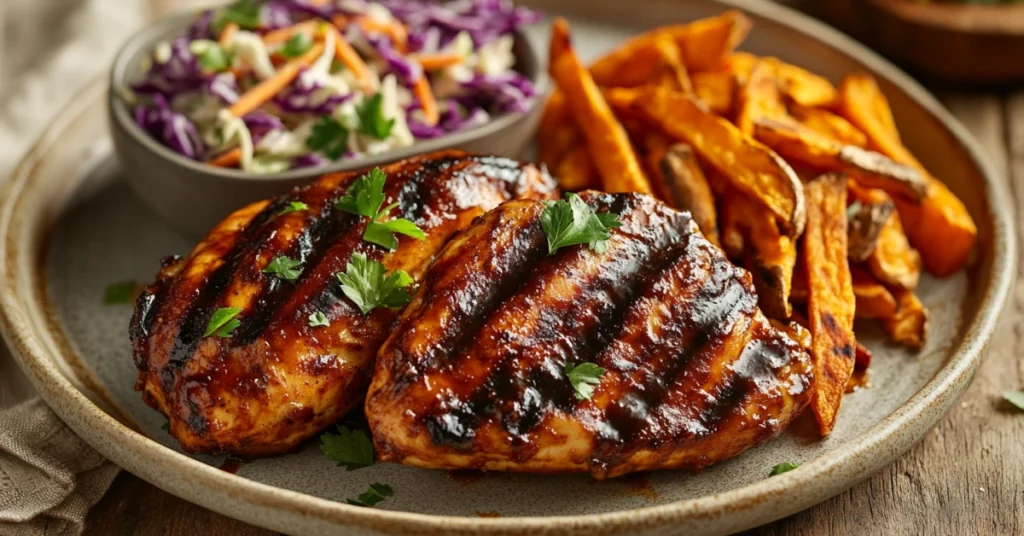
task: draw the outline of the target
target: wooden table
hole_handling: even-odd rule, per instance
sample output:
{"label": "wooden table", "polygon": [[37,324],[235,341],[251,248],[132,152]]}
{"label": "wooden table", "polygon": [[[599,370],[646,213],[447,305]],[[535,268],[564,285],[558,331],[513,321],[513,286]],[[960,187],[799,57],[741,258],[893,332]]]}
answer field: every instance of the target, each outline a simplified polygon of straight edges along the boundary
{"label": "wooden table", "polygon": [[[1002,391],[1024,386],[1024,284],[1017,287],[985,362],[958,406],[901,459],[844,493],[810,509],[750,532],[754,534],[818,535],[909,534],[951,535],[986,534],[1024,534],[1024,414],[1011,410],[1001,398]],[[88,534],[204,534],[213,535],[270,533],[209,511],[172,496],[127,473],[122,473],[104,499],[88,516]],[[940,98],[979,140],[1002,175],[1009,178],[1015,207],[1024,207],[1024,94],[974,94],[937,91]],[[1018,217],[1018,241],[1024,236],[1024,219]]]}

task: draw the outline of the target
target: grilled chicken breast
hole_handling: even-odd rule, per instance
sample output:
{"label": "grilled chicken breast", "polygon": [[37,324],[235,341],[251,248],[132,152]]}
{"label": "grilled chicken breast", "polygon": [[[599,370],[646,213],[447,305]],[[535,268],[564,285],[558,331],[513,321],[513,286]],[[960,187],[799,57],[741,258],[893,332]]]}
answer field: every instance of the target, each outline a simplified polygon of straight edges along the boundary
{"label": "grilled chicken breast", "polygon": [[[403,236],[394,252],[361,239],[368,219],[334,209],[332,204],[362,172],[329,175],[287,196],[246,206],[223,221],[184,259],[166,259],[156,281],[139,298],[130,328],[134,359],[139,371],[136,387],[149,405],[169,416],[170,431],[187,451],[257,455],[284,452],[331,424],[364,400],[375,354],[388,335],[397,312],[381,307],[365,315],[343,295],[337,276],[356,251],[381,262],[388,271],[406,270],[416,281],[448,239],[482,213],[512,198],[548,198],[555,192],[551,177],[534,166],[500,158],[471,156],[450,150],[386,166],[385,203],[401,203],[391,216],[412,219],[427,235],[423,241]],[[229,339],[203,335],[215,310],[226,307],[240,308],[240,324]],[[262,272],[278,255],[301,261],[302,274],[293,283]],[[309,327],[311,313],[324,312],[331,325]],[[281,213],[293,200],[305,203],[309,210]]]}
{"label": "grilled chicken breast", "polygon": [[[379,458],[427,468],[546,472],[587,472],[600,479],[635,471],[665,468],[700,468],[735,455],[779,433],[807,405],[812,377],[808,352],[769,323],[759,310],[749,274],[733,265],[699,233],[688,212],[676,212],[646,195],[585,192],[581,197],[599,212],[614,212],[623,225],[613,231],[606,252],[598,253],[584,245],[563,248],[550,255],[539,219],[545,204],[537,201],[512,201],[494,210],[454,237],[425,273],[420,288],[380,351],[365,408]],[[591,398],[579,399],[566,375],[566,364],[594,363],[605,369]]]}

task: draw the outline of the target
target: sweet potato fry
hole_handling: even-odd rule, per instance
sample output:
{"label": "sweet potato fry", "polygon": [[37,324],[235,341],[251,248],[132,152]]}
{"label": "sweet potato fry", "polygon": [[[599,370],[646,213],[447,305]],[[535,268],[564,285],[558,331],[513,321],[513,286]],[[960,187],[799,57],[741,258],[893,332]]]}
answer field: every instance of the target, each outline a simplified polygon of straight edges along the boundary
{"label": "sweet potato fry", "polygon": [[867,258],[866,265],[871,274],[880,281],[890,286],[902,289],[909,290],[915,289],[919,281],[922,262],[919,252],[912,247],[903,230],[899,214],[893,211],[879,232],[875,247]]}
{"label": "sweet potato fry", "polygon": [[676,41],[668,34],[660,34],[654,40],[653,46],[658,57],[654,68],[648,81],[648,85],[653,85],[676,91],[681,91],[688,94],[693,92],[692,83],[682,58],[681,53]]}
{"label": "sweet potato fry", "polygon": [[685,144],[674,144],[667,149],[656,163],[664,180],[669,194],[674,200],[678,209],[689,211],[704,235],[712,243],[719,246],[717,214],[714,198],[707,180],[692,148]]}
{"label": "sweet potato fry", "polygon": [[728,72],[717,71],[691,74],[695,96],[715,114],[725,116],[731,116],[736,88],[736,82],[734,76]]}
{"label": "sweet potato fry", "polygon": [[789,108],[789,113],[802,125],[816,132],[840,143],[864,148],[867,143],[867,138],[862,132],[845,119],[827,110],[819,108],[814,108],[793,104]]}
{"label": "sweet potato fry", "polygon": [[873,356],[871,351],[859,342],[858,342],[856,347],[855,364],[855,368],[867,368],[871,363]]}
{"label": "sweet potato fry", "polygon": [[564,93],[556,90],[548,99],[538,128],[537,139],[538,160],[552,170],[556,169],[571,148],[579,144],[582,140],[582,134],[573,121]]}
{"label": "sweet potato fry", "polygon": [[759,119],[754,126],[754,137],[788,159],[825,171],[843,172],[865,186],[882,189],[889,193],[916,201],[923,199],[927,192],[928,186],[921,174],[914,168],[896,163],[881,154],[850,145],[843,145],[793,122],[770,119]]}
{"label": "sweet potato fry", "polygon": [[651,189],[625,131],[616,119],[587,70],[583,67],[571,45],[568,23],[560,18],[555,20],[550,51],[549,69],[552,77],[564,92],[575,122],[582,130],[595,165],[601,178],[604,189],[610,192],[627,192],[650,193]]}
{"label": "sweet potato fry", "polygon": [[848,223],[848,258],[854,262],[864,262],[874,252],[879,235],[895,209],[895,206],[889,197],[880,190],[884,198],[876,202],[863,201],[856,198],[847,209]]}
{"label": "sweet potato fry", "polygon": [[884,321],[883,325],[895,342],[911,349],[920,350],[926,341],[929,322],[929,312],[913,291],[898,289],[893,291],[898,305],[896,313],[893,317]]}
{"label": "sweet potato fry", "polygon": [[977,229],[964,204],[940,181],[931,176],[927,171],[902,144],[887,102],[874,80],[868,75],[852,75],[846,77],[840,87],[839,110],[842,115],[867,135],[869,148],[887,156],[896,162],[914,167],[924,175],[929,186],[927,196],[919,205],[896,199],[897,207],[911,243],[919,250],[925,266],[931,272],[939,276],[947,276],[959,269],[966,261],[975,242]]}
{"label": "sweet potato fry", "polygon": [[600,180],[587,147],[581,145],[570,150],[556,167],[552,170],[560,188],[564,191],[572,192],[594,188],[600,188]]}
{"label": "sweet potato fry", "polygon": [[745,267],[750,271],[758,296],[759,305],[765,314],[771,318],[786,319],[790,317],[792,309],[789,299],[792,283],[792,277],[797,255],[797,250],[795,240],[778,232],[771,215],[749,200],[736,200],[727,198],[724,203],[737,202],[741,205],[735,210],[739,213],[746,248],[744,258]]}
{"label": "sweet potato fry", "polygon": [[751,137],[754,133],[754,123],[762,119],[777,119],[789,117],[780,94],[773,64],[766,61],[758,61],[753,67],[745,82],[740,88],[737,94],[737,106],[736,117],[734,122],[741,132]]}
{"label": "sweet potato fry", "polygon": [[651,44],[663,34],[675,40],[684,65],[695,71],[707,71],[717,68],[746,35],[750,28],[750,20],[739,11],[729,11],[718,16],[685,24],[662,27],[640,35],[624,43],[594,63],[589,70],[595,82],[602,87],[630,87],[644,84],[649,80],[650,66],[659,56]]}
{"label": "sweet potato fry", "polygon": [[781,231],[788,236],[797,237],[802,232],[805,216],[803,188],[794,171],[776,154],[763,145],[744,135],[728,121],[711,113],[691,96],[656,89],[646,93],[637,100],[636,106],[652,124],[657,125],[671,137],[688,144],[709,164],[719,170],[736,189],[749,195],[773,215]]}
{"label": "sweet potato fry", "polygon": [[855,317],[860,318],[885,319],[891,318],[897,313],[897,303],[894,297],[885,286],[880,283],[860,267],[851,267],[852,286],[855,299]]}
{"label": "sweet potato fry", "polygon": [[806,187],[807,203],[807,225],[803,240],[803,256],[808,282],[808,320],[813,339],[812,355],[815,377],[812,387],[811,405],[818,422],[821,435],[826,436],[832,431],[848,382],[854,369],[856,342],[853,332],[855,301],[846,252],[847,231],[846,208],[847,191],[845,178],[839,175],[828,174],[808,183]]}
{"label": "sweet potato fry", "polygon": [[730,55],[725,62],[725,68],[734,73],[742,83],[752,70],[754,65],[760,60],[772,63],[776,69],[780,90],[796,103],[803,106],[814,107],[830,106],[837,100],[837,92],[834,86],[826,79],[801,68],[772,57],[759,58],[751,54],[742,52],[737,52]]}

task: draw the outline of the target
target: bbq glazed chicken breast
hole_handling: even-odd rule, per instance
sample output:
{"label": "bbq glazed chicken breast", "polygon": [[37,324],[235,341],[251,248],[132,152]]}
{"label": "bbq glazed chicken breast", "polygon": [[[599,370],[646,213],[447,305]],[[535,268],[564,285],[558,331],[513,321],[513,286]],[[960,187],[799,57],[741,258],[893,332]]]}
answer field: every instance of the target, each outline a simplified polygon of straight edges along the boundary
{"label": "bbq glazed chicken breast", "polygon": [[[261,455],[287,451],[334,422],[363,401],[376,352],[389,333],[397,310],[379,307],[365,314],[344,294],[337,276],[357,252],[381,263],[389,273],[403,269],[416,281],[449,238],[479,215],[505,201],[518,198],[548,198],[555,190],[549,175],[533,166],[502,158],[473,156],[450,150],[385,166],[384,204],[399,203],[389,216],[408,218],[426,233],[423,241],[400,235],[397,249],[391,251],[362,239],[369,219],[339,210],[332,205],[364,171],[329,175],[286,196],[249,205],[226,218],[184,259],[166,259],[156,281],[138,299],[130,330],[134,360],[139,372],[136,386],[148,404],[169,417],[170,431],[186,451]],[[229,337],[206,335],[217,312],[223,308],[238,308],[237,323]],[[264,271],[271,262],[281,256],[300,262],[287,279]],[[315,328],[310,315],[323,313]]]}
{"label": "bbq glazed chicken breast", "polygon": [[[812,376],[808,351],[771,325],[760,311],[749,273],[734,266],[700,234],[688,213],[675,211],[646,195],[585,192],[580,197],[599,214],[616,214],[622,226],[612,230],[603,253],[582,245],[560,248],[551,256],[540,219],[546,204],[530,200],[508,202],[480,218],[450,242],[426,272],[419,289],[379,353],[365,409],[379,459],[428,468],[542,472],[588,472],[599,479],[650,469],[700,468],[735,455],[776,435],[808,404]],[[567,376],[567,368],[587,363],[604,369],[582,398]]]}

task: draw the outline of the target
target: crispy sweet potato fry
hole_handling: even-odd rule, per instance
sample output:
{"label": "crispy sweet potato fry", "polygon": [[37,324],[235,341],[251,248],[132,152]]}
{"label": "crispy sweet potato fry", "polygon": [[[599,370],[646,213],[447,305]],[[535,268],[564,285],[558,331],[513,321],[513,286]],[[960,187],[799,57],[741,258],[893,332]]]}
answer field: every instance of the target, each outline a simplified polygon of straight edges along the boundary
{"label": "crispy sweet potato fry", "polygon": [[893,211],[879,232],[875,247],[867,258],[866,265],[871,274],[880,281],[890,286],[908,290],[915,289],[919,281],[922,263],[920,253],[912,247],[904,233],[899,214]]}
{"label": "crispy sweet potato fry", "polygon": [[639,146],[637,151],[642,157],[655,196],[673,208],[679,209],[678,201],[669,189],[666,178],[662,172],[659,163],[666,153],[671,143],[670,139],[659,131],[648,128],[642,128],[635,136],[631,131],[631,137],[635,147]]}
{"label": "crispy sweet potato fry", "polygon": [[751,274],[757,291],[759,304],[764,313],[771,318],[786,319],[790,317],[792,309],[789,299],[792,283],[792,278],[797,256],[797,250],[795,240],[778,232],[777,228],[769,213],[745,196],[738,193],[727,198],[722,202],[735,205],[729,209],[737,216],[744,238],[744,264]]}
{"label": "crispy sweet potato fry", "polygon": [[776,119],[789,117],[780,94],[773,64],[766,61],[757,61],[753,67],[748,77],[737,93],[737,106],[736,117],[734,122],[739,130],[748,136],[752,136],[754,132],[754,123],[762,119]]}
{"label": "crispy sweet potato fry", "polygon": [[849,232],[848,247],[848,258],[854,262],[865,262],[875,249],[879,235],[895,209],[895,206],[889,197],[879,190],[885,198],[875,202],[863,201],[856,198],[847,210]]}
{"label": "crispy sweet potato fry", "polygon": [[820,434],[825,437],[832,431],[846,387],[854,369],[856,341],[853,332],[855,301],[846,252],[847,231],[846,208],[847,187],[845,177],[829,174],[812,181],[806,186],[807,204],[807,226],[803,240],[803,256],[808,282],[808,320],[813,339],[812,355],[815,377],[813,385],[811,406],[818,421]]}
{"label": "crispy sweet potato fry", "polygon": [[589,152],[586,146],[581,145],[570,150],[556,167],[552,170],[560,188],[565,191],[573,192],[593,188],[600,188],[600,179],[594,166]]}
{"label": "crispy sweet potato fry", "polygon": [[772,57],[759,58],[751,54],[742,52],[737,52],[730,55],[725,62],[725,68],[734,73],[739,79],[742,84],[759,59],[770,62],[775,66],[779,82],[780,90],[796,103],[807,107],[820,107],[832,105],[837,100],[837,92],[834,86],[826,79],[801,68]]}
{"label": "crispy sweet potato fry", "polygon": [[725,116],[731,116],[736,88],[736,81],[731,72],[717,71],[691,74],[695,96],[715,114]]}
{"label": "crispy sweet potato fry", "polygon": [[873,356],[871,351],[859,342],[858,342],[856,347],[855,364],[855,368],[867,368],[871,363]]}
{"label": "crispy sweet potato fry", "polygon": [[840,87],[839,110],[842,115],[867,135],[869,148],[885,155],[897,162],[914,167],[924,175],[929,186],[927,197],[918,205],[897,199],[897,206],[911,243],[919,250],[926,268],[937,276],[947,276],[959,269],[967,260],[976,238],[977,228],[962,202],[940,181],[931,176],[902,144],[887,102],[873,79],[867,75],[851,75],[846,77]]}
{"label": "crispy sweet potato fry", "polygon": [[675,39],[667,33],[658,35],[654,40],[653,46],[658,57],[647,84],[677,91],[681,91],[688,94],[693,92],[692,83],[682,58],[680,50]]}
{"label": "crispy sweet potato fry", "polygon": [[667,35],[676,41],[684,65],[695,71],[707,71],[717,68],[746,35],[750,28],[750,20],[739,11],[728,11],[718,16],[700,20],[687,24],[662,27],[640,35],[624,43],[594,63],[590,68],[591,75],[598,85],[605,87],[642,85],[649,80],[650,64],[658,56],[651,44],[661,35]]}
{"label": "crispy sweet potato fry", "polygon": [[573,121],[564,92],[556,91],[548,98],[537,132],[538,160],[552,170],[556,168],[571,148],[577,145],[582,139],[582,134]]}
{"label": "crispy sweet potato fry", "polygon": [[658,126],[670,136],[691,146],[707,163],[721,171],[734,187],[756,199],[775,218],[780,230],[789,237],[797,237],[802,232],[805,216],[805,209],[802,185],[793,170],[777,155],[766,147],[744,135],[728,121],[711,113],[691,96],[660,90],[646,92],[636,102],[636,106],[650,122]]}
{"label": "crispy sweet potato fry", "polygon": [[855,317],[860,318],[888,319],[893,317],[897,310],[897,304],[895,299],[888,289],[860,267],[851,267],[852,286],[855,299]]}
{"label": "crispy sweet potato fry", "polygon": [[918,201],[926,195],[928,186],[921,174],[914,168],[896,163],[881,154],[869,151],[850,145],[843,145],[793,122],[770,119],[759,119],[754,126],[754,137],[784,157],[820,170],[844,172],[865,186],[882,189],[894,195]]}
{"label": "crispy sweet potato fry", "polygon": [[552,78],[565,93],[573,118],[583,133],[605,190],[612,192],[629,192],[650,193],[651,189],[625,131],[617,120],[588,72],[584,69],[571,45],[568,23],[559,17],[554,24],[550,53],[549,67]]}
{"label": "crispy sweet potato fry", "polygon": [[792,103],[789,107],[789,113],[802,125],[816,132],[840,143],[864,148],[867,143],[867,138],[862,132],[845,119],[827,110],[819,108],[813,108]]}
{"label": "crispy sweet potato fry", "polygon": [[926,341],[930,314],[913,291],[898,289],[893,291],[898,305],[896,313],[893,317],[883,322],[885,328],[895,342],[911,349],[920,350]]}
{"label": "crispy sweet potato fry", "polygon": [[664,179],[669,193],[676,203],[676,207],[682,210],[688,210],[706,238],[715,245],[719,245],[717,214],[714,198],[707,180],[692,148],[685,144],[674,144],[668,148],[656,162]]}

